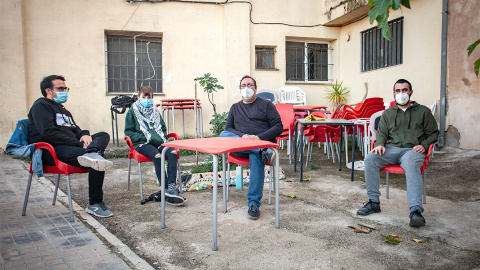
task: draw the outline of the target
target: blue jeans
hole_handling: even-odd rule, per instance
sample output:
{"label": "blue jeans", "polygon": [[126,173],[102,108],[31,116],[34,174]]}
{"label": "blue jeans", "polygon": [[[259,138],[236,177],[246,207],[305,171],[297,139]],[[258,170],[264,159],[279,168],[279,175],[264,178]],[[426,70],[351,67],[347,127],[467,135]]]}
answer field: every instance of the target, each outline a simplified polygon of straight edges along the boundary
{"label": "blue jeans", "polygon": [[[232,154],[239,157],[245,158],[249,158],[250,168],[250,177],[248,191],[247,196],[248,202],[248,206],[253,205],[260,207],[261,205],[260,201],[263,196],[263,192],[265,173],[264,168],[265,164],[262,160],[261,149],[252,149],[254,150],[249,150],[237,152],[233,152]],[[220,135],[220,137],[228,137],[241,138],[235,134],[228,131],[223,131]]]}
{"label": "blue jeans", "polygon": [[380,173],[380,169],[388,165],[400,165],[405,170],[407,189],[407,199],[410,210],[410,212],[417,210],[424,211],[422,203],[423,180],[420,171],[420,167],[423,165],[426,155],[421,153],[415,152],[410,148],[402,148],[391,146],[387,144],[386,149],[384,154],[380,155],[373,153],[368,154],[364,160],[367,194],[370,200],[374,202],[379,202],[380,190],[379,192]]}

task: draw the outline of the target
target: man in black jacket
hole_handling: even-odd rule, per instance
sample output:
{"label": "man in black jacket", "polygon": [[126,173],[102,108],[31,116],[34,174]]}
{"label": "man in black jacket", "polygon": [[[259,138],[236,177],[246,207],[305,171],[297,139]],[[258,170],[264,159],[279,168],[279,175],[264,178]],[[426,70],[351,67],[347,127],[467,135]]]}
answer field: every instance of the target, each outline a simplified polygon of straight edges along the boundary
{"label": "man in black jacket", "polygon": [[[44,78],[40,84],[41,92],[44,97],[36,100],[32,106],[28,115],[28,143],[45,142],[51,144],[54,148],[58,159],[63,162],[73,166],[90,168],[88,177],[89,185],[89,204],[86,209],[86,212],[99,217],[108,217],[114,215],[111,211],[107,209],[103,201],[103,184],[105,171],[112,167],[113,163],[107,160],[103,157],[103,153],[109,142],[110,138],[109,134],[104,132],[100,132],[90,136],[89,130],[83,130],[74,122],[72,114],[61,104],[67,101],[69,88],[66,87],[65,78],[57,75],[51,75]],[[48,151],[43,151],[42,158],[44,165],[55,165],[53,158]]]}
{"label": "man in black jacket", "polygon": [[[283,125],[279,114],[272,102],[256,97],[257,87],[256,82],[251,76],[244,76],[240,82],[240,87],[242,100],[232,105],[229,112],[226,124],[226,130],[221,133],[219,137],[233,137],[245,139],[262,140],[267,140],[272,142],[276,142],[276,137],[282,133],[283,129]],[[238,152],[234,152],[233,154],[240,157],[248,157],[250,166],[250,179],[247,197],[248,201],[248,214],[250,219],[258,219],[260,215],[260,201],[263,195],[264,177],[265,177],[264,168],[266,160],[272,165],[275,158],[273,150],[269,149],[256,149]]]}

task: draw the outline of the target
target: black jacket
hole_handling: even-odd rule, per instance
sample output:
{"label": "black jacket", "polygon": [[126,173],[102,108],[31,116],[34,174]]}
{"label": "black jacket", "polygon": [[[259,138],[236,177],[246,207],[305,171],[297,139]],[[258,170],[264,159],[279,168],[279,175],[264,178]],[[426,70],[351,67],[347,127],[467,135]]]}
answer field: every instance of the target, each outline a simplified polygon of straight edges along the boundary
{"label": "black jacket", "polygon": [[76,125],[70,112],[62,105],[54,101],[47,98],[39,98],[33,104],[28,114],[28,143],[45,142],[49,143],[53,146],[64,145],[76,146],[83,147],[83,143],[78,140],[84,135],[90,135],[88,130],[82,130]]}

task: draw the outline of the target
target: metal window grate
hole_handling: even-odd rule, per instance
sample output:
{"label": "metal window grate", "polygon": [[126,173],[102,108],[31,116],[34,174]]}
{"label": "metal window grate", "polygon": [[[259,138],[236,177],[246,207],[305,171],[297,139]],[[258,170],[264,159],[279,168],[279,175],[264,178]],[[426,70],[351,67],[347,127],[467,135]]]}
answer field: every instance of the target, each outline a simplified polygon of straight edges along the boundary
{"label": "metal window grate", "polygon": [[142,85],[146,85],[151,86],[155,93],[163,93],[162,82],[162,44],[160,38],[150,38],[134,39],[133,36],[106,36],[106,72],[107,76],[106,80],[107,88],[107,92],[130,93],[135,93],[138,87]]}
{"label": "metal window grate", "polygon": [[266,47],[256,46],[255,49],[255,56],[256,54],[255,63],[256,69],[276,69],[275,66],[275,57],[274,57],[276,52],[275,47]]}
{"label": "metal window grate", "polygon": [[381,33],[381,29],[375,28],[370,29],[361,33],[362,39],[362,72],[378,69],[391,66],[398,65],[403,63],[403,17],[389,22],[389,26],[392,37],[394,41],[389,41],[384,38]]}
{"label": "metal window grate", "polygon": [[328,81],[329,68],[328,59],[329,61],[328,52],[329,49],[327,44],[298,42],[286,42],[286,81]]}

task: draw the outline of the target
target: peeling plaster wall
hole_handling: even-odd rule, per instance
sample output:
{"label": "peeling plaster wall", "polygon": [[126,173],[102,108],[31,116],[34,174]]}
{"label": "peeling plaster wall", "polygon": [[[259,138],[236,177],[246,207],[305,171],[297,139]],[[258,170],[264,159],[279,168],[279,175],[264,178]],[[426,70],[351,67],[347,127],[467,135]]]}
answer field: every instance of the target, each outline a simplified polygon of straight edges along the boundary
{"label": "peeling plaster wall", "polygon": [[480,149],[480,141],[477,136],[480,132],[480,125],[477,123],[480,118],[480,112],[479,108],[480,100],[480,79],[474,73],[473,68],[475,60],[480,58],[480,47],[477,47],[469,58],[467,54],[467,49],[469,45],[480,38],[480,17],[478,12],[480,9],[480,1],[462,0],[449,0],[448,12],[448,48],[447,113],[447,138],[446,142],[448,146],[457,146],[463,149]]}

